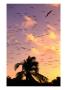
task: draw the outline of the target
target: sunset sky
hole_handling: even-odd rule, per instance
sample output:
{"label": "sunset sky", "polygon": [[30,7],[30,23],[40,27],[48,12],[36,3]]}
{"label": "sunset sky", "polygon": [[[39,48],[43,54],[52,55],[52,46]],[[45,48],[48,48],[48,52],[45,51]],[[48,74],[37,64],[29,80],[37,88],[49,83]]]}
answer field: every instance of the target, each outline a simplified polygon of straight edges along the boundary
{"label": "sunset sky", "polygon": [[[14,69],[14,65],[19,62],[23,61],[25,59],[30,55],[31,56],[35,56],[37,61],[38,61],[39,65],[39,72],[43,75],[48,77],[49,81],[50,81],[58,76],[60,76],[60,5],[58,4],[8,4],[7,7],[7,75],[13,78],[19,70],[15,71]],[[47,17],[46,15],[49,13],[49,14]],[[19,69],[21,70],[20,66]],[[48,12],[51,11],[51,13]]]}

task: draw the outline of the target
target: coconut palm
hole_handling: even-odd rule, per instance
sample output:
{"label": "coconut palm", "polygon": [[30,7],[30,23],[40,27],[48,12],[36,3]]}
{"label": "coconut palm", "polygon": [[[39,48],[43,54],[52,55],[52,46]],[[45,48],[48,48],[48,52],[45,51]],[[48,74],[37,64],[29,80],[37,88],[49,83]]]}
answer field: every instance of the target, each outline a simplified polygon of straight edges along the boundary
{"label": "coconut palm", "polygon": [[36,77],[41,84],[43,81],[47,81],[47,78],[40,74],[39,75],[38,63],[39,62],[37,62],[35,57],[30,57],[30,55],[27,59],[20,63],[17,63],[15,66],[15,70],[21,65],[22,67],[22,71],[17,73],[16,76],[16,78],[21,79],[22,79],[24,75],[26,78],[26,80],[31,80],[33,78],[32,75]]}
{"label": "coconut palm", "polygon": [[[38,62],[35,61],[36,58],[34,57],[30,57],[30,55],[27,59],[20,63],[17,63],[15,66],[15,71],[21,64],[22,66],[22,71],[17,73],[16,77],[18,77],[20,80],[24,74],[26,76],[26,80],[29,80],[31,76],[32,73],[34,73],[38,72]],[[19,78],[19,77],[20,77],[21,78]]]}

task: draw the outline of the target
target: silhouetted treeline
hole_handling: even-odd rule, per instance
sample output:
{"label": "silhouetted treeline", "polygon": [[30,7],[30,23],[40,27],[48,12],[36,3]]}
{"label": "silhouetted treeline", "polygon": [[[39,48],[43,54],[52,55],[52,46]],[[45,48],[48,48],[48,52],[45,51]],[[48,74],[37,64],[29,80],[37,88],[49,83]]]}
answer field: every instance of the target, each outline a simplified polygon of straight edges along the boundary
{"label": "silhouetted treeline", "polygon": [[[21,65],[22,66],[22,70],[21,71],[17,73],[15,78],[11,79],[12,78],[8,76],[7,79],[7,86],[60,86],[60,77],[58,77],[50,82],[48,82],[48,78],[44,76],[39,73],[38,62],[37,62],[35,57],[32,57],[28,56],[28,58],[22,62],[15,64],[15,70]],[[25,76],[26,79],[25,80],[23,79]],[[37,79],[36,81],[34,78],[34,77]]]}
{"label": "silhouetted treeline", "polygon": [[7,77],[7,86],[60,86],[60,77],[58,77],[50,82],[40,83],[36,81],[33,79],[26,81],[28,80],[19,80],[15,78],[11,79],[12,78]]}

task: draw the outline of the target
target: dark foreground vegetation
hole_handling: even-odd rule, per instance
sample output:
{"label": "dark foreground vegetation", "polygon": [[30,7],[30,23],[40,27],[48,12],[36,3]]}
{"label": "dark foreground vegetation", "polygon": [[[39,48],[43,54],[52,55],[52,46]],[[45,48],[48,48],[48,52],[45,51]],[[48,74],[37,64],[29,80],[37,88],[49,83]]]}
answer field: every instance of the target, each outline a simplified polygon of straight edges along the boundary
{"label": "dark foreground vegetation", "polygon": [[[37,62],[35,57],[30,57],[30,56],[27,59],[22,62],[18,63],[15,65],[15,71],[21,65],[22,66],[22,71],[21,71],[16,74],[16,77],[12,79],[11,79],[11,77],[8,76],[7,78],[7,86],[60,86],[60,77],[56,77],[56,79],[53,80],[51,82],[48,82],[48,78],[44,76],[39,73],[39,69],[38,69],[38,62]],[[25,80],[23,79],[25,77]],[[34,77],[36,77],[34,78]],[[36,78],[36,79],[35,79]]]}
{"label": "dark foreground vegetation", "polygon": [[51,82],[40,83],[34,80],[26,81],[28,80],[18,80],[15,78],[13,79],[7,78],[7,86],[60,86],[60,77],[58,77]]}

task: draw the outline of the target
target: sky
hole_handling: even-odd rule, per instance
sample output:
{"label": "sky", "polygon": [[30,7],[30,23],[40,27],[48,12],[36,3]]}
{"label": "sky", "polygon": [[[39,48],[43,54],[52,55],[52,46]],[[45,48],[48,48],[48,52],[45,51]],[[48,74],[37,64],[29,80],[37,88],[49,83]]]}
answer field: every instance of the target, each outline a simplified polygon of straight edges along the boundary
{"label": "sky", "polygon": [[58,4],[7,4],[7,75],[13,78],[14,78],[16,74],[20,69],[21,71],[21,66],[16,72],[14,69],[15,64],[22,61],[28,57],[29,56],[35,56],[37,61],[38,61],[39,65],[39,72],[43,75],[48,77],[49,81],[53,80],[54,79],[58,76],[60,76],[60,5]]}

